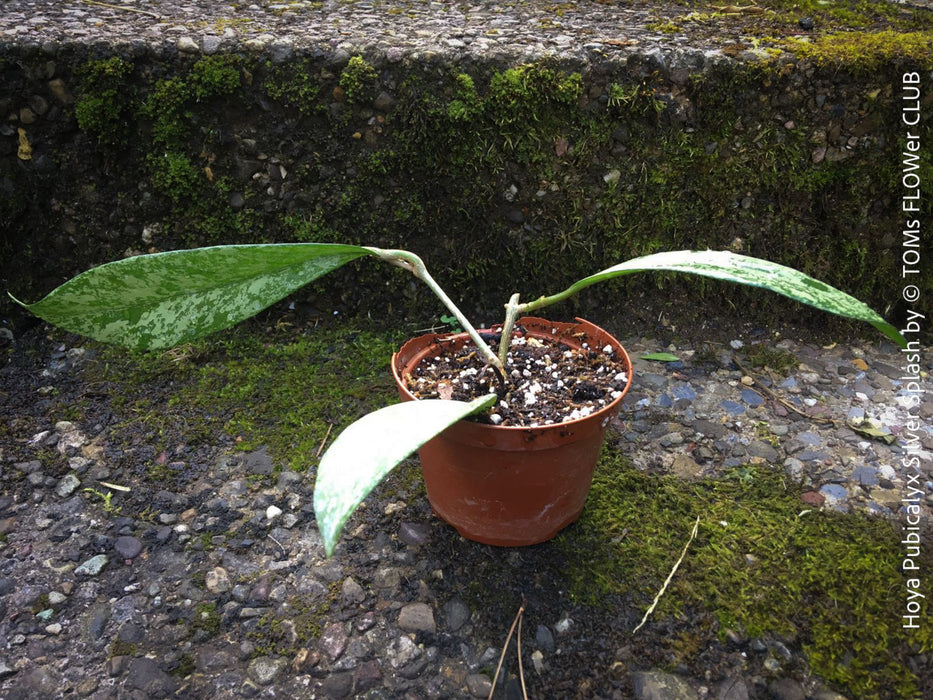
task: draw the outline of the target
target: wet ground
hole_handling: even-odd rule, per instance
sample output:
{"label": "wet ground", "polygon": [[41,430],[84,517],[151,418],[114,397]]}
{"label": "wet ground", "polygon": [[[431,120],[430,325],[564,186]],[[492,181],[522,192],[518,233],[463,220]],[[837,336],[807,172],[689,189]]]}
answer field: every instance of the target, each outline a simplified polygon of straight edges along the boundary
{"label": "wet ground", "polygon": [[[329,437],[324,425],[341,426],[376,403],[394,399],[383,353],[398,337],[341,325],[289,329],[266,320],[186,351],[157,359],[133,358],[36,326],[8,345],[0,380],[0,610],[0,695],[7,698],[64,697],[285,697],[487,697],[508,630],[523,605],[520,673],[515,639],[503,665],[497,697],[521,697],[521,677],[533,698],[784,698],[931,697],[929,629],[909,638],[900,628],[900,610],[908,603],[895,532],[903,499],[913,496],[927,524],[933,492],[930,471],[932,405],[907,408],[895,349],[873,340],[826,346],[734,326],[734,341],[713,343],[636,337],[622,339],[635,361],[636,382],[612,431],[584,517],[553,542],[522,549],[500,549],[468,542],[430,513],[415,459],[398,469],[350,522],[334,559],[325,559],[311,504],[314,456]],[[325,395],[337,376],[344,385],[312,414],[284,407],[298,357],[312,350],[312,385],[296,387],[296,395]],[[702,523],[677,575],[643,628],[633,633],[687,542],[697,515]],[[919,421],[920,478],[912,479],[900,465],[912,415]],[[782,619],[736,612],[729,600],[781,610],[787,596],[800,596]],[[719,549],[735,551],[743,579],[710,575]],[[661,350],[679,357],[676,362],[646,362],[640,355]]]}

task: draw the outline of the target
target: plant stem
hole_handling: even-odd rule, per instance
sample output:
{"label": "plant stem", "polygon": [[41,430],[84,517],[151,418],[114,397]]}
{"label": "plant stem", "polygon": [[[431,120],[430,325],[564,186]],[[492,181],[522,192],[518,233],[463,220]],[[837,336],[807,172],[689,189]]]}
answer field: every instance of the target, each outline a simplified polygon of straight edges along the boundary
{"label": "plant stem", "polygon": [[542,296],[530,302],[518,305],[516,314],[522,314],[537,310],[560,302],[568,298],[579,290],[575,285],[559,293],[548,296]]}
{"label": "plant stem", "polygon": [[424,263],[416,254],[402,250],[388,250],[372,247],[365,247],[382,260],[410,272],[428,286],[431,290],[457,319],[460,325],[471,338],[487,364],[493,366],[504,380],[505,376],[504,365],[487,344],[483,340],[475,328],[428,272]]}
{"label": "plant stem", "polygon": [[502,335],[499,344],[499,354],[498,358],[500,363],[504,369],[507,365],[507,355],[511,342],[511,338],[515,323],[521,311],[521,305],[519,305],[519,293],[514,293],[506,305],[506,315],[502,330]]}

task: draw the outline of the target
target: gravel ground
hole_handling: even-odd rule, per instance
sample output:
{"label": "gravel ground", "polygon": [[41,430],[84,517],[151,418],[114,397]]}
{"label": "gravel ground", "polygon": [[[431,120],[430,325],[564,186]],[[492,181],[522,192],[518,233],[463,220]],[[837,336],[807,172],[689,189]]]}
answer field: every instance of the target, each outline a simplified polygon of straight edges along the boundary
{"label": "gravel ground", "polygon": [[[637,640],[629,634],[644,610],[620,602],[594,608],[575,601],[564,588],[562,549],[550,543],[525,549],[498,549],[467,542],[432,515],[421,490],[410,483],[415,464],[376,493],[349,525],[335,558],[325,559],[313,518],[310,478],[276,467],[264,447],[243,454],[228,436],[206,436],[169,454],[153,454],[118,400],[121,390],[158,393],[157,405],[168,406],[175,392],[169,379],[130,389],[98,386],[81,378],[98,351],[61,335],[52,342],[38,328],[15,340],[0,375],[0,480],[0,698],[209,698],[274,697],[460,698],[487,697],[500,649],[519,604],[525,603],[523,655],[530,697],[673,698],[842,698],[809,672],[799,644],[778,637],[746,638],[739,634],[703,650],[693,665],[671,669],[662,644],[669,623],[651,621]],[[742,342],[662,347],[652,340],[629,338],[623,342],[635,360],[636,379],[606,448],[629,454],[638,470],[690,479],[720,474],[735,464],[768,463],[805,482],[804,507],[895,515],[905,498],[918,502],[927,523],[933,503],[933,404],[929,377],[920,380],[925,402],[910,413],[898,350],[887,344],[841,344],[828,348],[785,338],[772,346],[801,362],[784,376],[747,368]],[[905,432],[912,420],[920,422],[923,476],[913,481],[901,467]],[[140,464],[153,463],[186,475],[169,488],[145,490]],[[520,697],[514,660],[496,697]],[[81,400],[86,408],[77,422],[54,420],[64,405]],[[499,602],[477,607],[483,585],[504,587]],[[681,361],[661,364],[636,358],[658,349],[675,353]],[[868,420],[892,442],[856,432]],[[929,675],[932,660],[919,653],[911,662]],[[131,487],[135,493],[117,492],[106,484]],[[767,441],[758,428],[769,425]]]}
{"label": "gravel ground", "polygon": [[456,61],[530,60],[548,55],[560,58],[585,58],[613,53],[689,45],[687,37],[672,37],[645,27],[683,13],[676,4],[638,3],[623,6],[586,2],[581,12],[563,13],[547,2],[460,3],[440,2],[299,2],[279,3],[262,0],[249,3],[215,2],[211,0],[130,0],[105,6],[100,3],[64,3],[45,0],[6,0],[1,8],[5,19],[0,30],[0,41],[47,43],[89,43],[175,45],[180,51],[213,53],[235,45],[254,50],[271,49],[275,60],[287,60],[295,50],[316,50],[332,53],[336,61],[357,51],[384,54],[390,61],[444,55]]}
{"label": "gravel ground", "polygon": [[[518,550],[490,548],[465,541],[433,516],[415,482],[415,463],[372,497],[351,524],[335,558],[326,560],[314,522],[309,478],[286,470],[279,473],[267,450],[237,451],[230,436],[212,435],[161,455],[126,428],[131,419],[112,393],[82,380],[82,369],[97,351],[72,338],[49,340],[39,328],[8,342],[0,382],[0,693],[2,698],[435,698],[487,697],[503,641],[520,603],[525,602],[523,654],[531,698],[843,698],[810,673],[800,644],[775,637],[732,636],[703,650],[689,666],[672,665],[663,642],[671,627],[659,619],[634,641],[630,633],[645,609],[611,601],[599,609],[581,604],[563,586],[564,552],[553,544]],[[622,341],[633,356],[664,349],[680,357],[677,363],[635,362],[635,380],[607,448],[625,452],[639,470],[697,479],[748,463],[774,464],[806,485],[802,507],[867,512],[896,518],[907,498],[928,522],[933,501],[933,398],[930,378],[904,379],[905,357],[890,345],[846,343],[824,348],[802,333],[773,344],[802,363],[782,376],[748,368],[738,342],[711,346],[683,342],[667,349],[639,336]],[[328,51],[338,62],[357,52],[381,52],[391,61],[446,56],[452,62],[640,55],[693,65],[711,56],[738,31],[739,16],[688,37],[649,29],[685,12],[677,5],[585,3],[585,12],[556,12],[552,3],[219,2],[126,0],[109,7],[101,3],[6,0],[0,6],[0,42],[31,44],[151,44],[191,53],[213,54],[235,44],[270,52],[274,61],[287,61],[296,51]],[[144,490],[138,470],[145,461],[177,474],[173,488]],[[919,435],[917,473],[902,469],[905,437]],[[498,697],[520,697],[515,663],[508,666]],[[918,653],[910,660],[919,676],[933,677],[930,655]],[[70,399],[87,407],[72,422],[58,417]],[[146,385],[166,407],[174,396],[171,385]],[[483,587],[501,587],[498,599],[477,593]],[[930,351],[920,361],[927,375],[933,367]]]}

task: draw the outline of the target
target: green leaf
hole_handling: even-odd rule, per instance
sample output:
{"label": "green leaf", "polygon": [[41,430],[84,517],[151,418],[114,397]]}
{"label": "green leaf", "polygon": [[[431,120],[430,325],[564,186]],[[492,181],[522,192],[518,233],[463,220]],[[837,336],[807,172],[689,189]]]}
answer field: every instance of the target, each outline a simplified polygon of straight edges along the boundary
{"label": "green leaf", "polygon": [[890,445],[895,443],[897,439],[896,436],[885,430],[877,428],[870,421],[865,421],[860,423],[848,422],[847,426],[857,433],[870,438],[878,440]]}
{"label": "green leaf", "polygon": [[662,352],[655,353],[648,353],[640,356],[643,360],[663,362],[674,362],[679,361],[680,358],[670,353]]}
{"label": "green leaf", "polygon": [[772,262],[727,251],[680,251],[664,252],[633,259],[606,269],[579,281],[557,296],[562,299],[593,284],[613,278],[644,271],[669,271],[684,272],[767,289],[822,310],[845,317],[868,322],[902,347],[906,347],[906,341],[896,328],[888,323],[867,305],[844,292],[794,269]]}
{"label": "green leaf", "polygon": [[302,286],[356,258],[374,253],[371,249],[350,245],[304,243],[218,246],[137,256],[105,264],[78,275],[33,304],[21,304],[34,314],[56,326],[103,341],[138,349],[161,349],[188,342],[233,325],[259,312]]}
{"label": "green leaf", "polygon": [[343,526],[356,508],[391,470],[423,444],[462,418],[493,405],[497,399],[494,393],[468,402],[436,399],[404,402],[380,409],[361,418],[346,428],[337,438],[322,458],[318,468],[314,494],[314,508],[319,530],[323,538],[327,557],[332,554]]}

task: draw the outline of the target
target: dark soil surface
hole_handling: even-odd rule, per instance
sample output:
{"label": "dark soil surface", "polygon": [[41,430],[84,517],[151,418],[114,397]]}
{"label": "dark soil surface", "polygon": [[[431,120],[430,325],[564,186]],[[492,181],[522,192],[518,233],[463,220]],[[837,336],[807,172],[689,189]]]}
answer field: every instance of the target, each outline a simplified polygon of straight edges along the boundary
{"label": "dark soil surface", "polygon": [[[476,420],[497,425],[535,427],[579,419],[603,408],[621,397],[630,380],[627,364],[619,360],[611,344],[596,350],[584,342],[580,348],[573,348],[563,343],[551,343],[532,336],[515,335],[506,362],[507,378],[505,382],[498,378],[495,370],[485,363],[472,344],[465,345],[451,355],[439,354],[424,359],[407,378],[409,390],[419,399],[438,398],[467,401],[495,392],[501,398],[491,412],[478,415]],[[497,354],[501,338],[490,338],[490,347]]]}

